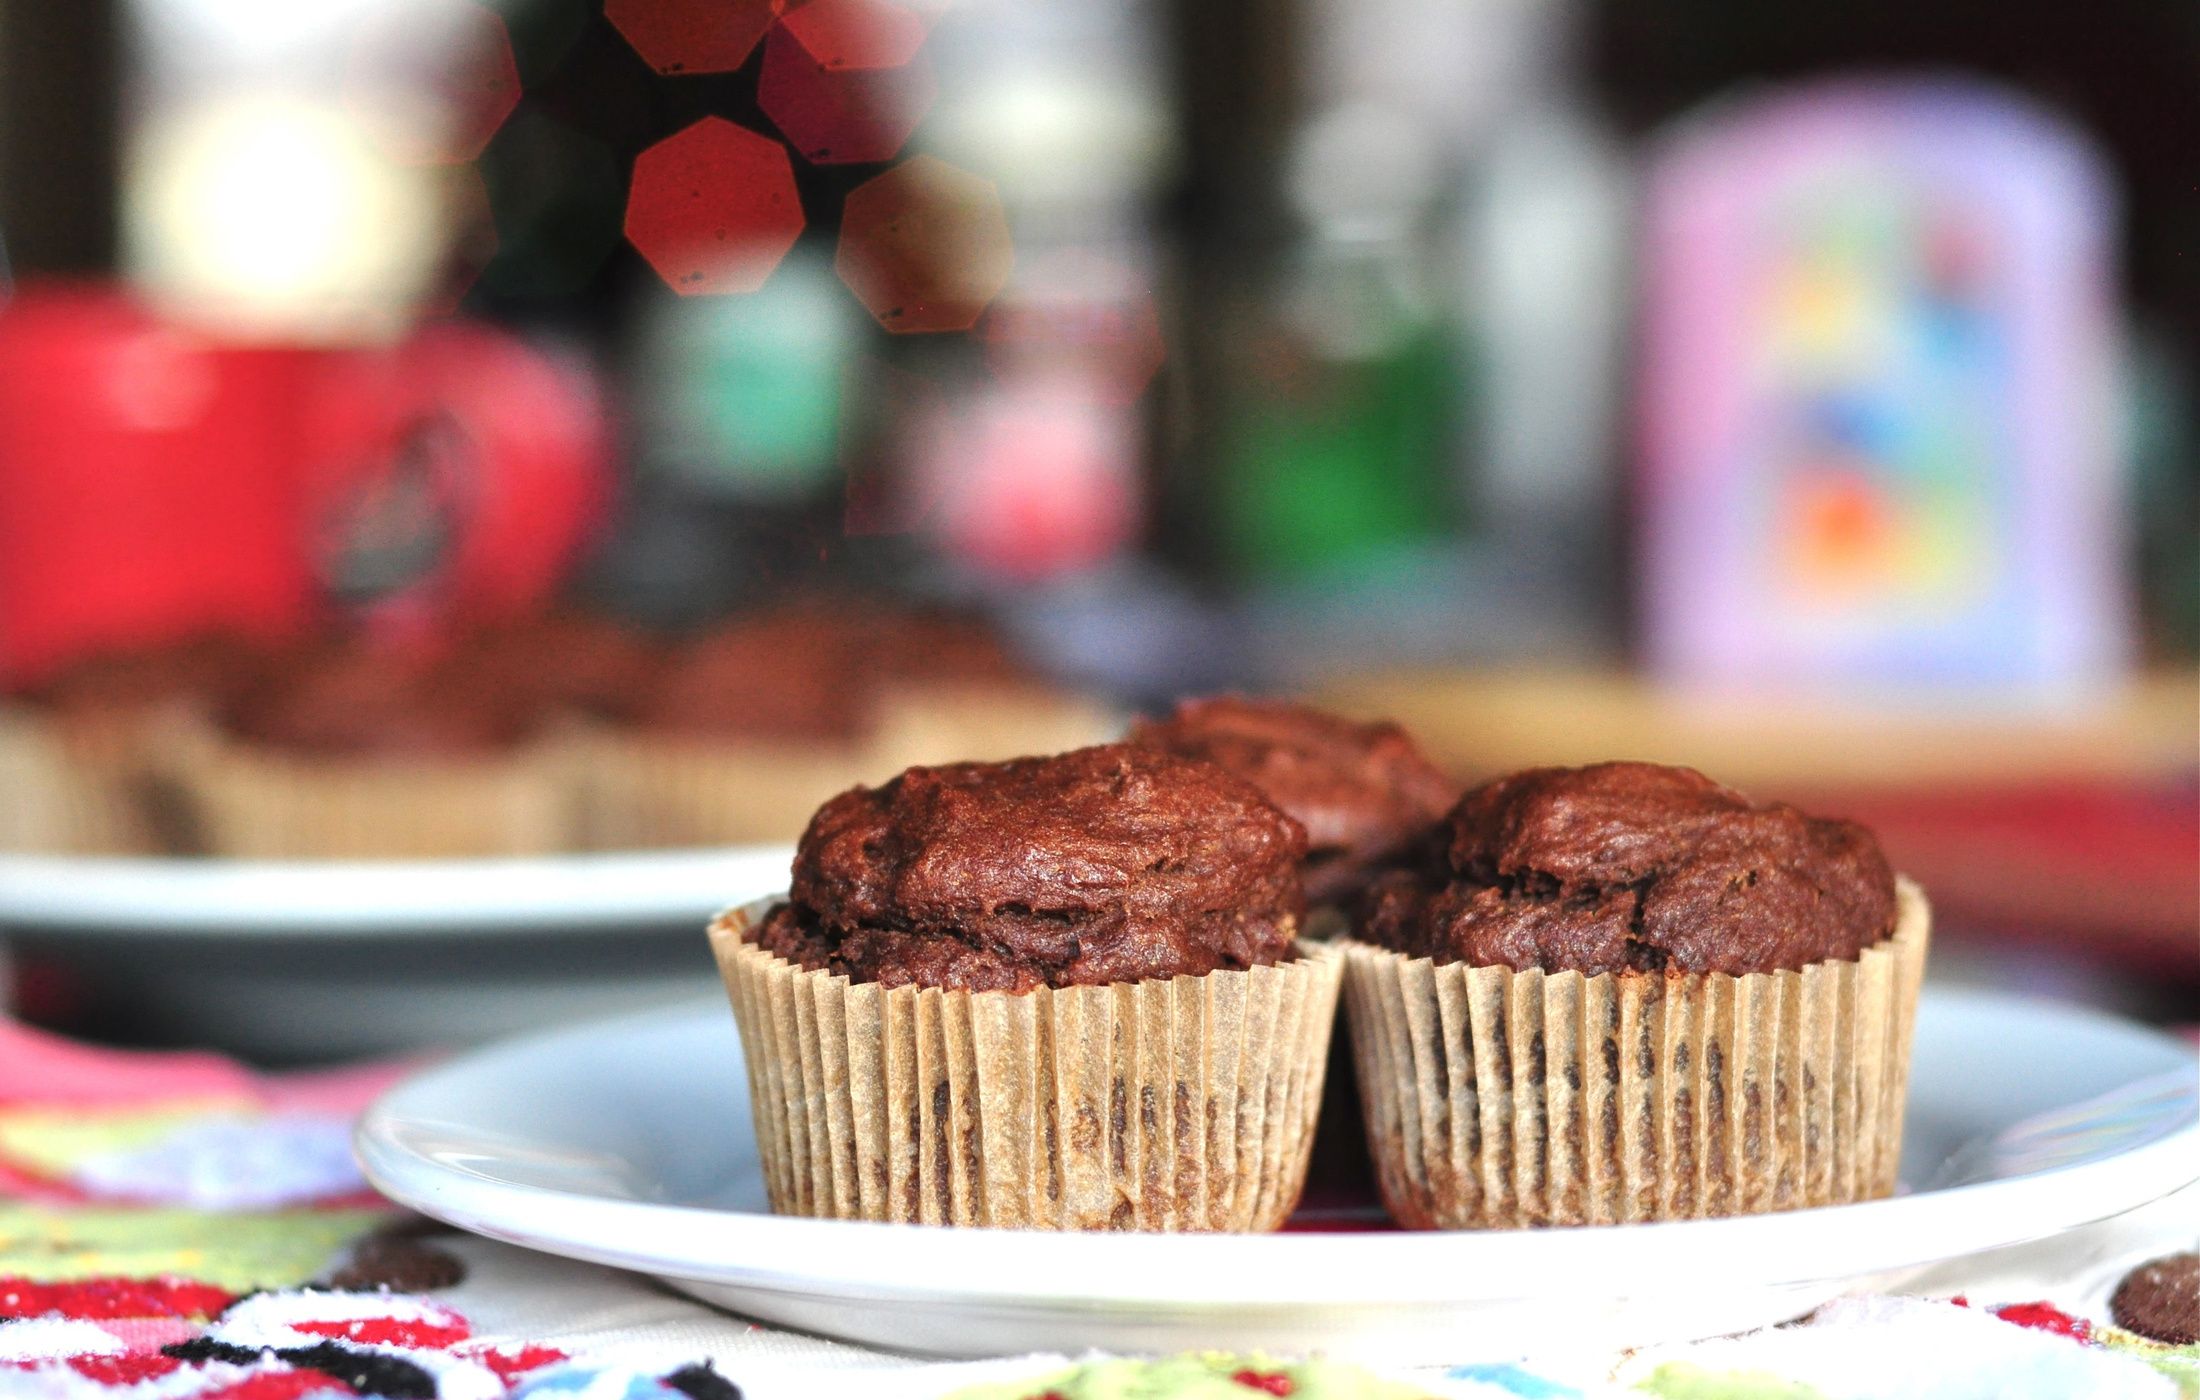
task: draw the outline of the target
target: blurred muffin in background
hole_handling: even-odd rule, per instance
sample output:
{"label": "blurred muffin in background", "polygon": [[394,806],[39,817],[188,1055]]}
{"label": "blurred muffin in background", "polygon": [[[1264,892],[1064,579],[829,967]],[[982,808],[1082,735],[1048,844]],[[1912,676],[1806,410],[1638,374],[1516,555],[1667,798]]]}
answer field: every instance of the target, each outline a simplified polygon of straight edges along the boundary
{"label": "blurred muffin in background", "polygon": [[511,748],[538,726],[544,714],[537,692],[515,684],[487,654],[467,647],[420,649],[349,637],[307,643],[213,712],[222,731],[238,741],[303,756],[336,757],[471,755]]}
{"label": "blurred muffin in background", "polygon": [[1307,829],[1310,844],[1301,872],[1310,906],[1348,906],[1377,876],[1416,853],[1457,798],[1460,788],[1436,768],[1406,731],[1390,722],[1359,723],[1294,702],[1223,696],[1183,701],[1167,719],[1144,719],[1131,729],[1131,741],[1218,764],[1246,779]]}
{"label": "blurred muffin in background", "polygon": [[407,645],[366,637],[318,639],[291,650],[181,738],[169,773],[188,821],[191,849],[209,854],[258,858],[378,858],[537,853],[569,844],[574,821],[566,782],[544,739],[553,709],[549,688],[530,679],[499,646]]}
{"label": "blurred muffin in background", "polygon": [[668,644],[652,633],[601,614],[579,611],[559,611],[491,624],[472,633],[460,645],[470,655],[468,667],[528,691],[550,714],[606,717],[630,711],[653,690],[671,655]]}
{"label": "blurred muffin in background", "polygon": [[588,844],[601,848],[701,845],[792,839],[818,804],[850,787],[920,764],[1057,752],[1103,737],[1109,721],[1104,709],[1051,686],[1021,667],[996,629],[977,617],[858,596],[800,596],[734,619],[676,649],[650,686],[590,746],[584,795]]}
{"label": "blurred muffin in background", "polygon": [[269,662],[269,648],[229,634],[205,634],[166,644],[105,649],[88,655],[34,685],[18,688],[0,700],[0,785],[11,796],[0,822],[0,849],[70,854],[149,854],[170,848],[176,840],[175,819],[158,778],[159,758],[173,732],[193,714],[249,685]]}
{"label": "blurred muffin in background", "polygon": [[889,658],[874,649],[890,643],[891,630],[854,606],[807,599],[737,618],[696,637],[676,651],[651,692],[641,696],[627,718],[638,729],[700,740],[854,741],[864,732],[879,683],[891,672]]}

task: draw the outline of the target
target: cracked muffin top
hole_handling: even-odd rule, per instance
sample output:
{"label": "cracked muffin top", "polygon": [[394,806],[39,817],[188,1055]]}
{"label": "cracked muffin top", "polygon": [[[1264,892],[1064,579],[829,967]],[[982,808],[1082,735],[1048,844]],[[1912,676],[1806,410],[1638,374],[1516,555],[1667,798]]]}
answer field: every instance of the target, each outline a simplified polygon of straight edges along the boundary
{"label": "cracked muffin top", "polygon": [[1541,768],[1507,776],[1468,793],[1446,818],[1445,843],[1422,867],[1381,876],[1360,905],[1355,933],[1368,942],[1436,960],[1589,974],[1654,971],[1744,973],[1794,969],[1822,960],[1849,959],[1891,933],[1897,916],[1894,877],[1872,833],[1855,823],[1811,817],[1786,804],[1758,805],[1692,770],[1644,763],[1608,763],[1579,768]]}
{"label": "cracked muffin top", "polygon": [[1184,701],[1168,719],[1141,721],[1129,740],[1215,763],[1247,779],[1307,829],[1309,848],[1302,874],[1310,904],[1349,901],[1382,869],[1398,863],[1445,814],[1458,794],[1458,786],[1437,770],[1407,733],[1393,722],[1357,723],[1304,705],[1229,696]]}
{"label": "cracked muffin top", "polygon": [[1304,902],[1296,869],[1307,848],[1304,829],[1247,782],[1220,767],[1147,747],[1113,743],[1051,757],[912,768],[886,784],[842,793],[815,813],[797,848],[789,900],[772,908],[755,935],[758,945],[793,962],[880,984],[1005,991],[1136,981],[1271,963],[1291,957]]}

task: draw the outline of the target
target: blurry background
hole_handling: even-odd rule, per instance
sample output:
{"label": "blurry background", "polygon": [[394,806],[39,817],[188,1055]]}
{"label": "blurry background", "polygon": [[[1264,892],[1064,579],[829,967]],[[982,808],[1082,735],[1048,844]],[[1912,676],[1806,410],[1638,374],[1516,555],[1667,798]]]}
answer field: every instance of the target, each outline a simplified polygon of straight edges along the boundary
{"label": "blurry background", "polygon": [[676,640],[797,598],[865,598],[983,616],[1031,671],[1120,712],[1215,688],[1287,689],[1406,722],[1463,779],[1523,764],[1624,755],[1690,761],[1739,786],[1863,816],[1974,942],[1950,941],[1944,966],[2188,1014],[2200,981],[2200,824],[2194,671],[2200,623],[2200,10],[2182,0],[1777,6],[1709,0],[0,0],[0,584],[0,683],[33,697],[93,659],[201,633],[446,635],[551,612]]}

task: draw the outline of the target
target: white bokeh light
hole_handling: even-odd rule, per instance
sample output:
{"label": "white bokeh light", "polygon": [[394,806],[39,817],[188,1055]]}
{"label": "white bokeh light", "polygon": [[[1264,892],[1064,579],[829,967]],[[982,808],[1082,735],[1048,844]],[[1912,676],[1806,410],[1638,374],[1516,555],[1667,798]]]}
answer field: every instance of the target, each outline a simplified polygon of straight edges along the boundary
{"label": "white bokeh light", "polygon": [[433,171],[394,164],[381,154],[342,107],[286,94],[264,93],[212,98],[183,108],[141,134],[131,153],[125,193],[128,264],[133,280],[165,309],[185,321],[257,338],[321,341],[378,338],[401,331],[434,275],[442,239],[441,187]]}

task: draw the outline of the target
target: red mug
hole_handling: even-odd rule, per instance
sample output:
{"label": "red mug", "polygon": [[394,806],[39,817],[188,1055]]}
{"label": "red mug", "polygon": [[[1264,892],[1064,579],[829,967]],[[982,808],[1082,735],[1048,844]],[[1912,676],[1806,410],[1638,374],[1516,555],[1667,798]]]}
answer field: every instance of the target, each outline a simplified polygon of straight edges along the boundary
{"label": "red mug", "polygon": [[551,591],[599,515],[607,495],[608,436],[594,376],[491,326],[439,323],[388,349],[232,345],[166,324],[119,292],[105,288],[29,287],[0,314],[0,682],[26,686],[98,650],[153,645],[205,630],[277,638],[347,610],[427,631],[528,608]]}

